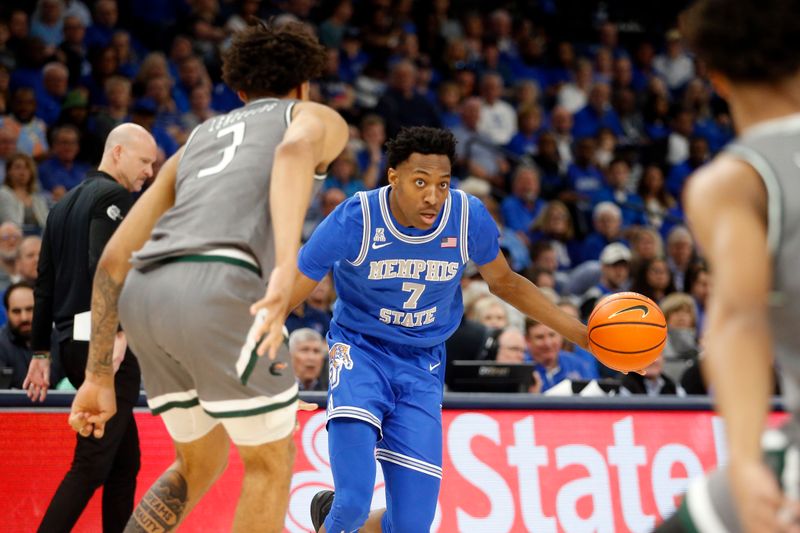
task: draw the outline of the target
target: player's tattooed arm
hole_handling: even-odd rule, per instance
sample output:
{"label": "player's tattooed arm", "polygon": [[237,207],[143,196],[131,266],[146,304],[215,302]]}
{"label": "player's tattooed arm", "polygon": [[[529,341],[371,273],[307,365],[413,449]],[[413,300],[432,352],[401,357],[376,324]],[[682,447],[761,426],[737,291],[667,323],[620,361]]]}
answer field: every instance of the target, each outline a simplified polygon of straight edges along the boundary
{"label": "player's tattooed arm", "polygon": [[87,371],[99,376],[113,376],[113,350],[115,337],[119,322],[117,306],[122,284],[115,281],[106,269],[101,265],[97,269],[93,285],[91,308],[92,312],[92,325],[91,340],[87,365]]}
{"label": "player's tattooed arm", "polygon": [[134,511],[125,528],[125,533],[151,533],[172,531],[176,529],[181,520],[187,504],[188,496],[187,482],[181,474],[174,470],[167,470],[146,493]]}

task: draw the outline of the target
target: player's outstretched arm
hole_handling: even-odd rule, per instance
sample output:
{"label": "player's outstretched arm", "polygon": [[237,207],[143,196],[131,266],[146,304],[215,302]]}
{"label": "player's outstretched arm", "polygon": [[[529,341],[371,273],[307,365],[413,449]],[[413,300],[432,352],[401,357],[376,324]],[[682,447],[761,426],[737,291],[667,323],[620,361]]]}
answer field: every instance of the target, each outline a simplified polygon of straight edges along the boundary
{"label": "player's outstretched arm", "polygon": [[283,327],[284,319],[289,310],[289,300],[297,271],[296,262],[299,249],[302,226],[310,199],[314,173],[320,171],[324,172],[330,162],[337,157],[344,147],[348,138],[347,124],[337,112],[323,105],[307,102],[296,105],[291,122],[281,143],[276,147],[270,182],[270,207],[276,255],[275,266],[270,276],[265,297],[250,308],[254,315],[261,310],[266,310],[265,321],[256,333],[259,338],[264,337],[257,350],[259,355],[269,354],[270,358],[274,358],[283,339]]}
{"label": "player's outstretched arm", "polygon": [[99,262],[93,283],[91,309],[92,313],[92,328],[85,380],[74,399],[69,420],[71,426],[83,436],[102,437],[106,421],[114,414],[116,409],[114,391],[114,368],[113,351],[119,322],[117,304],[124,280],[130,268],[129,260],[133,252],[143,246],[160,216],[174,204],[175,180],[181,150],[164,164],[153,184],[133,207],[107,244]]}
{"label": "player's outstretched arm", "polygon": [[512,271],[502,253],[498,252],[497,257],[490,262],[479,267],[479,272],[488,285],[492,293],[512,305],[526,315],[546,325],[565,337],[583,348],[588,348],[588,342],[586,326],[579,321],[565,313],[554,304],[529,280]]}
{"label": "player's outstretched arm", "polygon": [[721,157],[696,173],[689,182],[686,198],[687,213],[691,227],[710,263],[714,284],[708,307],[708,323],[705,338],[707,372],[718,408],[724,419],[731,457],[730,468],[731,479],[741,518],[746,531],[777,531],[777,513],[782,501],[777,484],[761,461],[760,437],[765,424],[772,390],[772,348],[768,317],[768,297],[771,285],[771,261],[767,235],[767,196],[763,182],[749,165],[737,159]]}

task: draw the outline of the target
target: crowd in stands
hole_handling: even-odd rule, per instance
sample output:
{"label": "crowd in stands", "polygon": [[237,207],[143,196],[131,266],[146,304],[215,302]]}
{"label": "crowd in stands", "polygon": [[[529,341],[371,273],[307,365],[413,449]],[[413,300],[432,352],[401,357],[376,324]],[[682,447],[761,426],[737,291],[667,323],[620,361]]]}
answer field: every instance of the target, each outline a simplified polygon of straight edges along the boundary
{"label": "crowd in stands", "polygon": [[[631,394],[682,394],[699,389],[683,385],[686,372],[696,372],[709,275],[684,224],[681,195],[686,179],[734,136],[727,104],[712,91],[705,66],[685,50],[674,16],[680,6],[660,18],[660,29],[635,19],[615,20],[602,3],[572,15],[551,0],[512,2],[371,0],[45,0],[9,1],[0,6],[0,275],[0,291],[14,282],[37,277],[33,255],[50,207],[97,165],[107,133],[127,120],[144,126],[158,142],[160,163],[175,152],[198,123],[241,104],[220,78],[220,53],[252,14],[269,20],[303,20],[329,50],[325,72],[312,86],[312,98],[336,108],[350,124],[350,144],[331,165],[323,188],[311,207],[304,231],[307,237],[324,217],[350,195],[386,184],[385,141],[405,126],[424,125],[450,128],[459,142],[452,184],[482,199],[501,231],[501,247],[514,270],[530,278],[564,308],[585,320],[598,298],[631,289],[651,297],[663,307],[670,327],[665,355],[642,376],[621,376],[598,365],[591,355],[567,343],[546,326],[529,321],[491,296],[474,269],[464,278],[465,319],[448,346],[448,359],[487,359],[487,338],[499,345],[491,354],[498,361],[535,363],[531,392],[546,392],[564,379],[615,378]],[[324,384],[324,338],[336,297],[327,279],[288,319],[304,389],[316,389]]]}

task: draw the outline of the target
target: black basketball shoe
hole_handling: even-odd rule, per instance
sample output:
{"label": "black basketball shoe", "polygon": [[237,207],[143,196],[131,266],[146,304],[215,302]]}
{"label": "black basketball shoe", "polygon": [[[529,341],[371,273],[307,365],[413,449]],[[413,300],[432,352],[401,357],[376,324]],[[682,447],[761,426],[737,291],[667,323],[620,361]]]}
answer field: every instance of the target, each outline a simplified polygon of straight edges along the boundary
{"label": "black basketball shoe", "polygon": [[315,533],[319,531],[330,511],[334,498],[334,491],[325,490],[317,493],[312,499],[310,506],[310,514]]}

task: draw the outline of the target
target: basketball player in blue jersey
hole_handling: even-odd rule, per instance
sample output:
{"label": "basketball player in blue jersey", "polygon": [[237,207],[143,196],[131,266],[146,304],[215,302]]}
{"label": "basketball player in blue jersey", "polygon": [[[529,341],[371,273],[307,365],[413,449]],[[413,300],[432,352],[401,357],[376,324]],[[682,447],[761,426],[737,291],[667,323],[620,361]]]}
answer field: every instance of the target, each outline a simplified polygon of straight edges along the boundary
{"label": "basketball player in blue jersey", "polygon": [[[467,261],[475,262],[492,292],[534,319],[543,322],[583,348],[587,347],[586,327],[554,306],[532,283],[512,271],[499,249],[497,226],[479,199],[449,187],[456,142],[449,131],[425,127],[404,129],[388,145],[388,187],[360,193],[341,204],[316,230],[299,254],[300,275],[290,305],[299,304],[331,269],[339,299],[328,336],[330,363],[328,407],[329,449],[336,493],[326,491],[316,495],[312,504],[312,521],[317,531],[338,532],[345,531],[428,532],[434,517],[442,474],[442,440],[441,407],[445,361],[444,341],[456,330],[463,313],[460,282]],[[380,459],[386,485],[387,509],[368,514],[375,481],[375,458]]]}
{"label": "basketball player in blue jersey", "polygon": [[[677,513],[657,528],[658,533],[747,533],[800,531],[800,340],[797,329],[800,322],[800,63],[800,0],[698,0],[683,17],[683,25],[693,51],[706,63],[717,92],[728,101],[738,136],[717,157],[690,177],[684,195],[688,220],[711,265],[714,290],[709,297],[705,343],[705,368],[717,407],[725,423],[729,461],[724,468],[692,482]],[[773,389],[773,362],[777,361],[789,422],[782,427],[764,431]]]}

